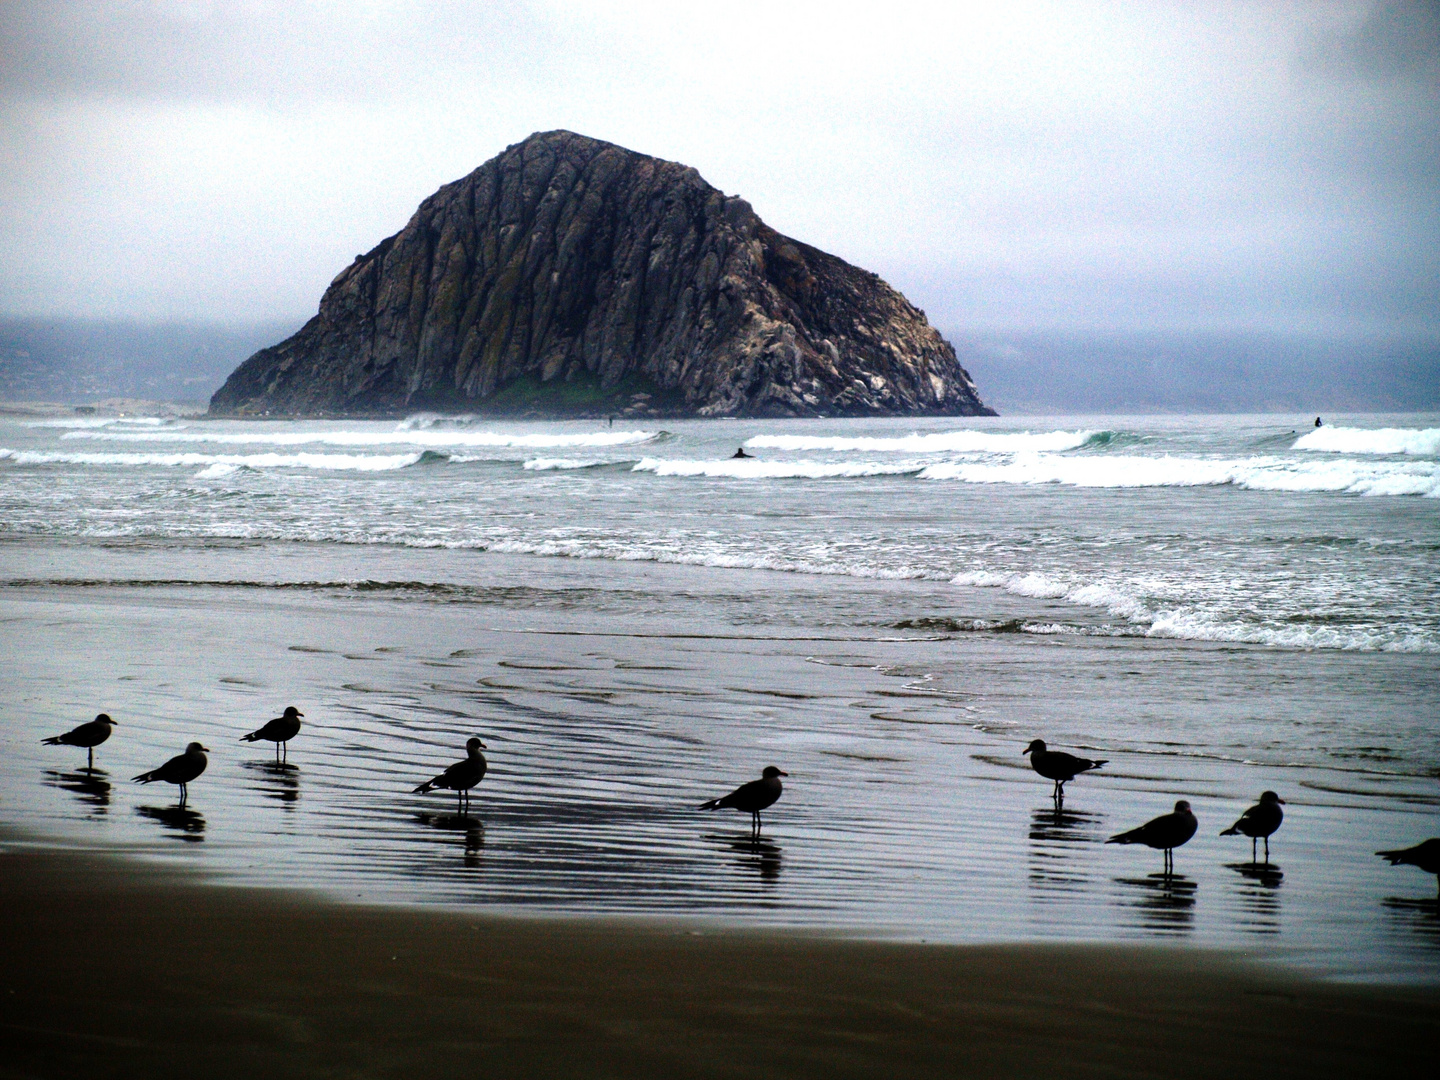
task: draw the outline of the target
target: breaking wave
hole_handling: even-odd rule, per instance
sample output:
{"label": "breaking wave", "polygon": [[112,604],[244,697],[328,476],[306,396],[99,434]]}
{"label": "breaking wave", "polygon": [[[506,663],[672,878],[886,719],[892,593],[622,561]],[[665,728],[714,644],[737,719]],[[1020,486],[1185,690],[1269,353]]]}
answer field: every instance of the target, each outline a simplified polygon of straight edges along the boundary
{"label": "breaking wave", "polygon": [[1387,455],[1402,454],[1416,456],[1440,456],[1440,428],[1411,429],[1401,428],[1364,429],[1335,426],[1317,428],[1297,439],[1292,449],[1309,451]]}
{"label": "breaking wave", "polygon": [[532,471],[582,470],[613,463],[602,460],[596,460],[561,458],[537,458],[528,460],[523,463],[523,468]]}
{"label": "breaking wave", "polygon": [[227,475],[238,468],[263,469],[288,468],[357,471],[389,471],[407,467],[421,461],[426,456],[421,452],[393,455],[286,454],[272,453],[241,455],[218,455],[195,453],[152,454],[138,453],[63,453],[28,451],[0,448],[0,460],[7,460],[19,465],[39,465],[62,464],[105,466],[205,467],[204,477],[211,478]]}
{"label": "breaking wave", "polygon": [[1046,451],[1055,452],[1079,448],[1089,443],[1103,444],[1110,441],[1111,432],[1086,430],[1072,431],[997,433],[969,430],[910,435],[902,437],[855,437],[778,435],[753,437],[745,443],[746,447],[790,451],[853,451],[919,453],[1013,453]]}
{"label": "breaking wave", "polygon": [[1138,635],[1196,641],[1245,643],[1293,648],[1418,653],[1440,653],[1440,642],[1431,634],[1400,628],[1309,625],[1280,626],[1262,625],[1211,616],[1194,609],[1153,607],[1121,584],[1069,580],[1036,572],[1012,573],[981,570],[962,572],[951,579],[952,584],[984,588],[999,588],[1016,595],[1039,599],[1053,599],[1080,606],[1099,609],[1130,624],[1119,628],[1078,629],[1074,632],[1108,635]]}
{"label": "breaking wave", "polygon": [[1074,457],[1038,454],[1018,456],[1008,462],[958,462],[931,464],[918,474],[921,479],[981,483],[1034,485],[1051,484],[1099,488],[1230,486],[1257,491],[1332,492],[1377,496],[1405,496],[1440,497],[1440,464],[1423,462],[1307,461],[1294,462],[1265,457],[1222,459],[1130,455],[1107,457]]}
{"label": "breaking wave", "polygon": [[924,466],[920,463],[773,461],[758,459],[715,459],[707,460],[647,458],[639,459],[631,471],[653,473],[659,476],[701,477],[745,479],[775,479],[798,478],[814,479],[909,475],[920,473]]}
{"label": "breaking wave", "polygon": [[176,431],[140,431],[80,430],[67,432],[62,438],[145,443],[296,446],[314,444],[351,447],[415,446],[438,449],[475,447],[534,449],[614,447],[649,442],[662,433],[641,430],[570,433],[510,433],[491,431],[408,429],[383,431],[345,430],[297,432],[292,431],[239,432],[235,431],[185,429]]}
{"label": "breaking wave", "polygon": [[174,424],[176,420],[166,417],[78,417],[28,422],[22,425],[29,428],[56,429],[97,429],[116,426],[159,427]]}

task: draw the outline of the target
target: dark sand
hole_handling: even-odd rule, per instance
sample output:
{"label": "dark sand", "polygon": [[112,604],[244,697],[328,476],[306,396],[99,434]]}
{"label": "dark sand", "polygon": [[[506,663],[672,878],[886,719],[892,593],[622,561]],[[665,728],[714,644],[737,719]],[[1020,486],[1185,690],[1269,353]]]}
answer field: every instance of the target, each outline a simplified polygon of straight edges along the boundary
{"label": "dark sand", "polygon": [[1260,970],[1232,957],[1192,949],[1036,945],[993,947],[902,945],[612,922],[508,919],[443,912],[336,905],[299,895],[224,887],[118,858],[14,847],[0,851],[0,1076],[9,1077],[836,1076],[1394,1076],[1427,1074],[1440,1031],[1440,996],[1435,991],[1341,987]]}

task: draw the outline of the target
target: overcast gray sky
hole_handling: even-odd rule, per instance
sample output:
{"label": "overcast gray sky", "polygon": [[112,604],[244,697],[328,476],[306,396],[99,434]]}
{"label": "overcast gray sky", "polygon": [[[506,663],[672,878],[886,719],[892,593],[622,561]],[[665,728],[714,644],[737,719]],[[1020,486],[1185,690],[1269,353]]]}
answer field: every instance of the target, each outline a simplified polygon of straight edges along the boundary
{"label": "overcast gray sky", "polygon": [[695,166],[717,188],[744,195],[773,227],[882,274],[946,329],[1206,329],[1440,337],[1440,3],[909,3],[657,2],[497,4],[426,2],[0,2],[0,313],[171,319],[304,318],[350,258],[402,227],[421,199],[534,131],[563,127]]}

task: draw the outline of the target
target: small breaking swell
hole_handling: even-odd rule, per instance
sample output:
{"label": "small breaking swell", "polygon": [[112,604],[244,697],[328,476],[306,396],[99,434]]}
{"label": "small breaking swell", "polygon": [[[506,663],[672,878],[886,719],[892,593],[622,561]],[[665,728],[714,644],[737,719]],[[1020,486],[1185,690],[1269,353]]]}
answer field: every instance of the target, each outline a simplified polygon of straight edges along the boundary
{"label": "small breaking swell", "polygon": [[172,417],[144,417],[116,416],[114,417],[98,417],[66,418],[36,421],[24,424],[25,427],[48,429],[96,429],[114,426],[128,426],[152,428],[177,423]]}
{"label": "small breaking swell", "polygon": [[546,449],[619,447],[660,440],[663,432],[635,430],[544,433],[442,428],[401,428],[390,430],[359,428],[300,431],[288,430],[240,431],[213,428],[174,430],[70,430],[61,439],[100,442],[290,447],[312,445],[375,449],[385,447],[448,449]]}
{"label": "small breaking swell", "polygon": [[523,468],[528,471],[561,471],[582,470],[617,464],[633,464],[633,462],[614,462],[602,460],[562,458],[536,458],[524,461]]}
{"label": "small breaking swell", "polygon": [[[50,465],[117,466],[201,467],[206,478],[229,475],[241,468],[256,469],[292,468],[318,470],[387,471],[405,468],[427,459],[427,452],[386,455],[313,454],[309,453],[288,454],[272,453],[248,454],[157,453],[60,453],[0,448],[0,458],[22,466]],[[436,455],[429,460],[440,460],[445,455]]]}
{"label": "small breaking swell", "polygon": [[1153,608],[1123,587],[1106,583],[1068,581],[1037,572],[1020,573],[979,570],[962,572],[951,579],[952,584],[983,588],[999,588],[1016,595],[1039,599],[1053,599],[1100,610],[1124,620],[1128,626],[1065,629],[1048,623],[1046,629],[1024,627],[1025,632],[1072,632],[1114,636],[1142,636],[1199,641],[1265,645],[1301,649],[1335,649],[1346,651],[1421,653],[1440,653],[1440,643],[1433,634],[1422,631],[1316,625],[1261,625],[1214,617],[1193,610]]}
{"label": "small breaking swell", "polygon": [[1089,444],[1100,446],[1110,443],[1117,433],[1107,431],[995,432],[960,430],[898,437],[859,437],[776,435],[753,437],[745,443],[747,447],[788,451],[849,451],[927,453],[1009,453],[1070,450]]}
{"label": "small breaking swell", "polygon": [[1440,456],[1440,428],[1411,429],[1403,428],[1366,429],[1337,426],[1316,428],[1295,440],[1293,449],[1320,452],[1385,455]]}
{"label": "small breaking swell", "polygon": [[633,465],[634,472],[647,472],[666,477],[699,477],[745,479],[817,479],[916,475],[926,466],[922,463],[782,461],[749,458],[745,459],[664,459],[644,457]]}
{"label": "small breaking swell", "polygon": [[1003,462],[955,462],[930,464],[917,474],[923,480],[1032,485],[1054,484],[1079,487],[1123,488],[1232,486],[1253,491],[1339,493],[1360,495],[1440,497],[1440,466],[1430,462],[1318,461],[1278,461],[1273,458],[1222,459],[1132,455],[1081,457],[1028,453]]}
{"label": "small breaking swell", "polygon": [[905,566],[880,567],[869,564],[839,561],[815,561],[788,557],[778,553],[728,552],[700,544],[682,548],[660,547],[641,542],[628,543],[598,539],[490,540],[474,546],[498,553],[638,562],[748,570],[761,570],[810,575],[851,577],[882,580],[946,580],[946,575],[915,567]]}

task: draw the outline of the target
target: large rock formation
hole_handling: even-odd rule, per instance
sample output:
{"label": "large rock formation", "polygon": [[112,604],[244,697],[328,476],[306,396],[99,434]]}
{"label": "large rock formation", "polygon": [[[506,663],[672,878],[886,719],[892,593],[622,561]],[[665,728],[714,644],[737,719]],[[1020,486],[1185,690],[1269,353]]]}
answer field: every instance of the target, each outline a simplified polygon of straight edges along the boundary
{"label": "large rock formation", "polygon": [[561,130],[534,135],[424,200],[406,227],[342,270],[325,292],[317,315],[290,339],[257,353],[239,367],[211,400],[211,414],[381,415],[420,409],[552,415],[636,414],[781,416],[918,414],[990,415],[949,345],[914,306],[877,276],[773,231],[741,197],[727,197],[687,167]]}

